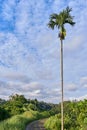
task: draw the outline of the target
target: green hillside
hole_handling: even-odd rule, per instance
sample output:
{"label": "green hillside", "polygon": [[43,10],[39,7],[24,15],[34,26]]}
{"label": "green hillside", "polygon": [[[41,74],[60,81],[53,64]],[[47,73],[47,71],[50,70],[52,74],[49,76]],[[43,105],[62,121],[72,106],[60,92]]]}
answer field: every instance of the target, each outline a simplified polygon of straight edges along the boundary
{"label": "green hillside", "polygon": [[[58,105],[44,102],[43,101],[39,101],[36,99],[32,99],[34,100],[27,99],[22,95],[15,94],[17,95],[12,95],[10,96],[8,101],[6,101],[2,99],[0,99],[0,130],[25,130],[27,124],[32,121],[44,118],[48,118],[46,122],[45,121],[45,126],[47,130],[60,130],[61,126],[61,124],[60,103]],[[86,130],[87,128],[87,101],[86,99],[83,101],[65,101],[64,104],[64,130]]]}
{"label": "green hillside", "polygon": [[52,115],[55,115],[53,114],[58,113],[57,106],[57,105],[46,103],[42,101],[43,102],[40,102],[36,99],[33,100],[27,99],[22,95],[15,94],[17,95],[12,95],[10,96],[8,101],[6,101],[2,99],[0,99],[0,122],[1,120],[0,125],[0,130],[23,130],[27,127],[26,126],[28,123],[33,121],[36,120],[49,117]]}

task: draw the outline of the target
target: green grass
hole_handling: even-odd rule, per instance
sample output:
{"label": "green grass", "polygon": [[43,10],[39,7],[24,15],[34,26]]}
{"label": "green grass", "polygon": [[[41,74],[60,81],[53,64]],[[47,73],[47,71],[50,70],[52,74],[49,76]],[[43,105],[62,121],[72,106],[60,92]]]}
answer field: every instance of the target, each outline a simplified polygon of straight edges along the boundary
{"label": "green grass", "polygon": [[[80,125],[79,124],[76,126],[75,122],[76,122],[76,120],[73,121],[72,119],[68,118],[65,117],[65,119],[64,119],[64,130],[87,130],[87,117],[86,118],[84,118],[84,121],[83,121],[84,123],[81,124],[81,122],[80,122]],[[57,114],[58,115],[52,116],[51,117],[47,119],[44,125],[45,126],[46,130],[61,130],[61,118],[60,118],[60,114]],[[77,122],[78,123],[78,122]],[[73,124],[74,124],[74,125]],[[75,125],[75,126],[74,126]]]}
{"label": "green grass", "polygon": [[60,130],[61,123],[60,118],[60,114],[58,115],[52,116],[46,121],[44,127],[45,125],[46,130]]}
{"label": "green grass", "polygon": [[36,120],[48,117],[49,115],[50,117],[49,112],[40,112],[42,113],[35,111],[31,111],[33,110],[22,113],[24,114],[14,116],[8,119],[1,122],[0,123],[0,130],[25,130],[27,124],[35,120]]}

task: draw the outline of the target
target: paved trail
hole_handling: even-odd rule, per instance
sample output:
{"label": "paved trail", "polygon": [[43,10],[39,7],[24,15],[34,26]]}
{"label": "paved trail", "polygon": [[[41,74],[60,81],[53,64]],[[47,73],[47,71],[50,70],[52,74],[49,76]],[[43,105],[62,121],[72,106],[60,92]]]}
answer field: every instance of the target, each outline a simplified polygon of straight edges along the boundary
{"label": "paved trail", "polygon": [[46,130],[44,127],[44,121],[46,120],[37,120],[39,121],[35,121],[31,123],[27,126],[26,130]]}

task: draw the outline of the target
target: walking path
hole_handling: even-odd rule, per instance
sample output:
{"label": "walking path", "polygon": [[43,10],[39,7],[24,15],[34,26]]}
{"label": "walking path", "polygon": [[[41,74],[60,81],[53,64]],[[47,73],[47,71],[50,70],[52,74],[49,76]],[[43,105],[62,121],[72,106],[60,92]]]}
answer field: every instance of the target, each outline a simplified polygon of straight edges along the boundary
{"label": "walking path", "polygon": [[41,120],[35,121],[31,123],[27,126],[26,130],[46,130],[44,127],[44,125],[45,119]]}

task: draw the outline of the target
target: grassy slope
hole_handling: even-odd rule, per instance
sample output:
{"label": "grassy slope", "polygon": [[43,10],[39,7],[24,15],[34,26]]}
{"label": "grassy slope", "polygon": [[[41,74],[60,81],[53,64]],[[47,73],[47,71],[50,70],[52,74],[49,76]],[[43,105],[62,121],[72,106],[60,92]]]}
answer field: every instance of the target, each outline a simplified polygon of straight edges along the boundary
{"label": "grassy slope", "polygon": [[36,120],[43,118],[45,118],[51,115],[49,115],[49,112],[40,112],[42,113],[35,111],[29,111],[25,112],[23,114],[14,116],[8,119],[1,122],[0,125],[0,130],[25,130],[26,126],[28,123],[33,121]]}
{"label": "grassy slope", "polygon": [[[46,130],[61,130],[61,121],[59,117],[58,119],[58,115],[56,115],[51,117],[46,121],[44,127],[45,125]],[[87,130],[87,118],[85,118],[85,120],[84,124],[80,124],[80,127],[79,125],[76,127],[71,126],[71,128],[70,125],[70,119],[68,120],[69,121],[65,120],[65,124],[64,128],[66,128],[63,130]],[[70,128],[68,128],[69,126]],[[71,121],[72,123],[72,120]],[[74,122],[73,121],[73,123],[74,123]],[[86,123],[85,124],[85,122],[86,122]]]}
{"label": "grassy slope", "polygon": [[61,115],[54,115],[56,116],[51,116],[45,123],[45,125],[44,125],[47,130],[61,130],[59,129],[61,125],[60,116]]}

